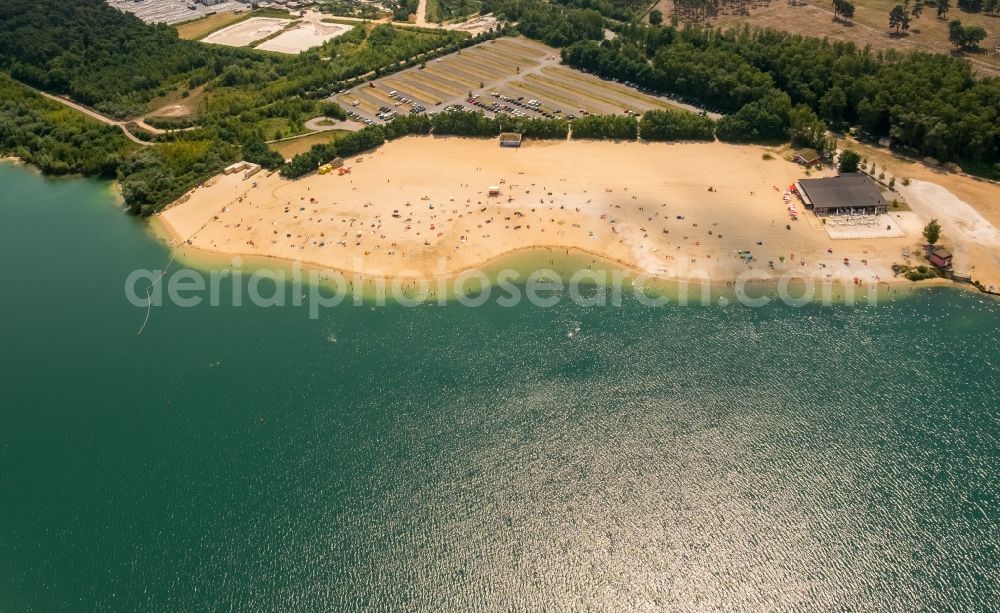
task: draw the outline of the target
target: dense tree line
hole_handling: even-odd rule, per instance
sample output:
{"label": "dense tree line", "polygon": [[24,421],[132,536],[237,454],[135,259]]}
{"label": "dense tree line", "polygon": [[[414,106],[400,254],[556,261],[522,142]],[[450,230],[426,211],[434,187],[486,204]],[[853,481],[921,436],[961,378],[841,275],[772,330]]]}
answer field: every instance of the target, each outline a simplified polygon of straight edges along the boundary
{"label": "dense tree line", "polygon": [[527,138],[554,140],[566,139],[569,134],[569,121],[562,119],[504,117],[501,127],[505,131],[511,131],[520,133]]}
{"label": "dense tree line", "polygon": [[635,140],[638,136],[638,122],[634,117],[623,115],[590,115],[572,121],[572,137],[582,139]]}
{"label": "dense tree line", "polygon": [[155,96],[165,92],[165,87],[185,78],[198,78],[216,65],[225,66],[235,54],[233,49],[212,47],[179,40],[172,27],[146,25],[133,16],[113,9],[100,0],[5,0],[0,7],[0,67],[21,81],[45,90],[69,95],[76,100],[118,117],[130,115]]}
{"label": "dense tree line", "polygon": [[246,138],[243,143],[241,156],[243,160],[258,164],[264,168],[270,170],[274,170],[280,167],[285,159],[277,152],[269,148],[264,139],[259,133]]}
{"label": "dense tree line", "polygon": [[123,158],[134,145],[128,141],[119,128],[99,123],[41,96],[0,72],[0,154],[16,156],[50,174],[64,174],[75,173],[115,178]]}
{"label": "dense tree line", "polygon": [[321,165],[330,161],[339,156],[349,156],[377,147],[387,141],[396,139],[411,134],[427,134],[431,132],[433,125],[429,115],[400,115],[387,124],[368,126],[356,132],[343,135],[328,143],[315,145],[307,152],[297,155],[281,167],[281,174],[288,178],[296,178],[314,171]]}
{"label": "dense tree line", "polygon": [[478,41],[464,33],[444,30],[398,29],[385,25],[359,27],[316,48],[298,55],[281,55],[180,40],[172,27],[148,25],[107,5],[103,0],[6,0],[0,4],[0,71],[38,88],[69,96],[106,114],[123,118],[148,112],[150,101],[169,92],[201,90],[198,114],[178,122],[151,120],[165,128],[195,126],[199,129],[158,137],[134,127],[129,131],[157,145],[136,153],[117,128],[82,122],[76,113],[66,110],[30,114],[23,103],[4,105],[3,148],[52,172],[80,172],[120,178],[128,210],[140,214],[151,214],[241,155],[270,168],[282,163],[262,142],[280,124],[290,133],[302,132],[304,120],[320,115],[344,119],[344,109],[323,99],[334,92],[386,71],[398,70]]}
{"label": "dense tree line", "polygon": [[[149,100],[177,89],[188,90],[205,84],[207,113],[230,116],[275,105],[271,112],[285,112],[300,99],[318,100],[368,74],[401,67],[425,53],[459,49],[469,37],[465,33],[441,30],[397,29],[385,24],[369,29],[361,26],[300,55],[282,55],[181,40],[172,27],[147,25],[131,15],[114,9],[101,0],[5,0],[0,6],[0,67],[17,79],[50,92],[64,94],[117,118],[145,113]],[[207,116],[205,123],[220,118]],[[302,104],[303,112],[313,112]]]}
{"label": "dense tree line", "polygon": [[540,2],[536,0],[485,0],[483,7],[483,11],[491,11],[509,21],[518,23],[518,30],[526,36],[542,41],[552,46],[561,47],[582,40],[601,40],[604,36],[605,21],[600,12],[589,8],[584,9]]}
{"label": "dense tree line", "polygon": [[565,139],[568,134],[568,122],[564,120],[553,120],[538,118],[519,118],[504,114],[491,118],[480,112],[464,111],[449,111],[430,116],[424,114],[399,116],[386,124],[370,126],[338,137],[331,143],[315,145],[307,152],[298,155],[281,167],[282,175],[291,178],[299,177],[314,171],[321,165],[339,156],[344,157],[354,155],[377,147],[385,142],[413,134],[429,134],[494,138],[504,131],[521,132],[524,136],[542,139]]}
{"label": "dense tree line", "polygon": [[[315,171],[318,166],[339,156],[346,157],[377,147],[385,142],[411,134],[432,134],[493,138],[505,131],[520,132],[525,138],[548,139],[564,139],[568,137],[570,122],[561,119],[519,118],[504,114],[492,118],[478,111],[447,111],[431,117],[423,115],[397,117],[385,125],[370,126],[356,132],[338,137],[331,143],[316,145],[309,151],[298,155],[281,167],[282,176],[296,178]],[[639,122],[633,117],[608,115],[583,117],[572,122],[573,137],[580,138],[636,140]],[[695,123],[703,128],[706,122],[711,125],[711,119],[703,118],[693,121],[689,118],[678,118],[678,125],[690,126],[693,135]],[[691,138],[704,138],[700,135]]]}
{"label": "dense tree line", "polygon": [[579,41],[563,49],[563,61],[606,77],[629,80],[651,90],[671,93],[709,109],[729,113],[717,126],[720,140],[766,140],[788,137],[791,107],[804,103],[827,124],[840,130],[854,124],[876,136],[890,136],[897,145],[946,161],[952,160],[995,164],[1000,158],[1000,78],[977,78],[966,61],[940,54],[863,51],[851,44],[793,35],[777,31],[741,29],[725,32],[694,27],[683,29],[630,25],[621,29],[615,41]]}
{"label": "dense tree line", "polygon": [[314,6],[320,11],[327,14],[338,16],[354,17],[364,19],[376,19],[385,15],[387,9],[392,9],[389,13],[394,13],[398,5],[388,2],[380,4],[369,3],[362,0],[318,0]]}
{"label": "dense tree line", "polygon": [[[770,94],[776,88],[773,79],[737,53],[722,47],[701,48],[685,41],[676,40],[676,44],[655,45],[646,48],[652,52],[652,61],[635,46],[599,44],[589,41],[582,41],[564,49],[562,55],[564,63],[608,77],[632,81],[645,88],[658,91],[669,92],[713,110],[721,112],[734,112],[749,102],[760,99]],[[676,32],[671,29],[666,29],[671,35]]]}
{"label": "dense tree line", "polygon": [[832,153],[836,148],[836,139],[826,137],[826,125],[808,105],[800,104],[789,112],[789,137],[793,146],[814,149],[821,153],[825,151]]}
{"label": "dense tree line", "polygon": [[609,18],[627,22],[636,18],[639,12],[645,9],[647,3],[643,2],[615,0],[553,0],[558,4],[576,7],[583,9],[591,9],[596,11],[602,15]]}
{"label": "dense tree line", "polygon": [[787,140],[791,105],[790,99],[784,92],[774,91],[764,98],[747,103],[734,113],[723,116],[717,123],[717,135],[720,140],[735,142],[762,142]]}
{"label": "dense tree line", "polygon": [[151,215],[168,203],[177,199],[192,186],[208,176],[218,173],[238,155],[238,147],[216,140],[196,140],[187,139],[165,142],[139,150],[124,161],[118,173],[127,210],[136,215]]}
{"label": "dense tree line", "polygon": [[440,135],[452,135],[482,137],[490,137],[500,135],[502,128],[500,120],[495,117],[489,117],[480,112],[468,111],[454,111],[450,112],[439,113],[432,118],[433,133]]}
{"label": "dense tree line", "polygon": [[981,11],[988,14],[994,15],[1000,12],[1000,0],[957,0],[958,7],[967,12],[973,13]]}
{"label": "dense tree line", "polygon": [[710,141],[714,140],[716,124],[711,118],[683,111],[665,110],[652,110],[645,113],[639,122],[639,133],[643,140],[660,141],[693,140]]}

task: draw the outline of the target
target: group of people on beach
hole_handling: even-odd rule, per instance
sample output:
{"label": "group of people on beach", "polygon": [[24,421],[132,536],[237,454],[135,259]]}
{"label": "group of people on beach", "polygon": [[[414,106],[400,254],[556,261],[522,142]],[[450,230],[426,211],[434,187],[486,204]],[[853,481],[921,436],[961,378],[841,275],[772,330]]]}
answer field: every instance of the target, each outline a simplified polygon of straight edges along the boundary
{"label": "group of people on beach", "polygon": [[[606,185],[594,193],[583,187],[573,190],[567,178],[553,178],[558,187],[525,179],[523,171],[498,181],[484,168],[477,166],[472,176],[483,181],[477,190],[466,176],[454,184],[454,195],[443,196],[440,186],[422,195],[414,195],[414,185],[394,186],[390,177],[383,187],[360,194],[352,176],[326,178],[314,192],[317,182],[292,191],[294,198],[281,198],[281,185],[269,193],[247,189],[245,184],[234,185],[235,196],[199,231],[218,223],[226,232],[211,232],[206,245],[215,250],[236,251],[349,267],[360,257],[374,270],[393,271],[408,267],[428,270],[442,257],[449,268],[462,269],[487,261],[508,251],[539,246],[566,246],[673,277],[693,266],[717,268],[723,277],[745,269],[760,268],[775,271],[793,266],[806,267],[806,259],[793,253],[741,255],[749,246],[733,250],[735,261],[727,264],[725,236],[747,237],[747,228],[741,219],[705,219],[714,208],[702,201],[679,206],[655,201],[622,185]],[[710,199],[720,198],[720,189],[709,185]],[[820,262],[817,273],[832,276],[832,271]],[[269,233],[254,229],[269,223]],[[762,248],[765,242],[759,238],[752,242]]]}

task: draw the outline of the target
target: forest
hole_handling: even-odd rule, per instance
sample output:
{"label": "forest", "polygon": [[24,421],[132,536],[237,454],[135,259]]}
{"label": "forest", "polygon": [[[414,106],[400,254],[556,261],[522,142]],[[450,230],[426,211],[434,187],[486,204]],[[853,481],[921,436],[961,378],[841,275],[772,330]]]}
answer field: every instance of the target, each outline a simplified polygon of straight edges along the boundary
{"label": "forest", "polygon": [[[0,83],[0,151],[34,162],[49,172],[118,176],[129,212],[149,215],[240,156],[292,175],[314,169],[316,160],[304,158],[284,166],[263,141],[274,137],[275,124],[292,134],[301,132],[304,120],[321,114],[342,119],[344,110],[325,100],[331,93],[510,31],[487,33],[475,39],[460,32],[374,25],[363,26],[296,57],[182,41],[171,27],[148,25],[97,0],[6,0],[0,4],[0,74],[55,94],[66,94],[109,115],[125,118],[143,115],[153,100],[169,94],[199,95],[198,114],[170,127],[190,127],[187,131],[145,136],[156,144],[144,148],[127,141],[117,128],[96,124],[58,107],[5,76]],[[849,44],[767,30],[742,29],[721,31],[698,27],[649,26],[617,19],[642,10],[633,0],[485,0],[484,9],[517,23],[522,34],[562,48],[563,62],[604,77],[633,82],[647,91],[672,94],[683,100],[726,115],[717,122],[690,114],[650,113],[639,120],[627,117],[590,117],[576,120],[571,129],[577,138],[707,139],[712,131],[721,140],[749,142],[789,140],[824,147],[823,127],[841,130],[854,126],[872,137],[888,136],[902,151],[961,163],[967,170],[997,174],[1000,155],[1000,80],[978,78],[964,59],[940,54],[874,52]],[[566,121],[445,113],[432,118],[410,117],[341,137],[332,147],[345,156],[407,133],[428,133],[491,136],[513,129],[533,138],[565,138],[571,127]],[[615,30],[614,40],[605,40],[605,27]]]}
{"label": "forest", "polygon": [[569,131],[569,122],[560,119],[520,118],[505,114],[489,117],[480,112],[462,111],[446,111],[432,116],[422,115],[405,115],[397,117],[385,125],[370,126],[356,132],[341,135],[331,143],[315,145],[307,152],[298,155],[281,167],[282,175],[291,178],[299,177],[316,170],[318,166],[336,157],[347,157],[376,147],[387,141],[414,134],[429,134],[480,137],[495,137],[504,131],[517,131],[528,137],[542,139],[566,139]]}
{"label": "forest", "polygon": [[602,40],[604,33],[605,20],[600,12],[591,8],[578,8],[572,5],[565,6],[534,0],[485,0],[482,10],[493,12],[512,22],[517,22],[518,31],[526,36],[556,47],[562,47],[581,40]]}
{"label": "forest", "polygon": [[[33,161],[51,172],[78,172],[119,177],[129,212],[146,215],[154,212],[241,155],[275,168],[279,163],[261,142],[276,135],[268,132],[276,122],[292,133],[302,132],[304,120],[321,115],[344,119],[344,111],[324,98],[375,74],[397,70],[477,42],[463,32],[399,29],[386,25],[357,28],[297,57],[180,40],[172,27],[148,25],[97,0],[5,0],[0,6],[0,71],[23,83],[56,94],[64,94],[110,116],[122,119],[144,115],[153,99],[179,91],[184,97],[198,89],[200,100],[197,114],[177,122],[151,120],[165,128],[191,127],[195,129],[158,137],[136,134],[157,144],[137,152],[134,145],[117,146],[126,140],[117,128],[79,122],[73,113],[33,104],[31,114],[13,97],[4,96],[2,151]],[[76,135],[83,130],[92,131],[94,144],[86,144]]]}
{"label": "forest", "polygon": [[0,72],[0,152],[17,157],[42,169],[46,173],[59,175],[73,173],[115,178],[124,157],[133,149],[139,147],[128,141],[119,128],[99,123],[42,96]]}
{"label": "forest", "polygon": [[904,151],[981,168],[1000,162],[1000,78],[978,78],[965,60],[940,54],[916,52],[870,52],[850,44],[794,35],[772,30],[740,29],[726,32],[695,27],[684,29],[631,25],[621,28],[615,41],[581,40],[563,49],[563,62],[605,77],[631,81],[651,91],[673,94],[707,109],[729,114],[719,122],[718,138],[729,140],[764,140],[786,138],[792,106],[805,103],[832,129],[842,130],[854,125],[872,136],[887,136]]}
{"label": "forest", "polygon": [[[854,126],[873,137],[890,137],[894,146],[907,153],[933,157],[941,161],[958,161],[975,171],[995,175],[1000,171],[1000,78],[978,78],[963,58],[923,52],[874,52],[851,44],[769,30],[736,29],[723,31],[694,26],[683,28],[612,22],[603,18],[614,11],[602,7],[605,2],[613,3],[617,10],[628,5],[610,0],[560,0],[560,5],[531,0],[487,0],[485,7],[506,18],[519,21],[519,31],[530,37],[563,48],[562,55],[565,64],[606,77],[633,82],[654,93],[666,93],[709,110],[727,114],[717,125],[717,137],[733,141],[769,141],[789,139],[791,109],[804,103],[831,129],[842,130]],[[615,30],[614,40],[603,40],[605,26]]]}
{"label": "forest", "polygon": [[313,99],[325,97],[349,81],[442,48],[458,49],[467,35],[450,31],[400,30],[384,24],[369,30],[359,28],[300,55],[286,55],[180,40],[172,27],[145,24],[133,16],[111,8],[103,0],[5,0],[0,6],[0,68],[25,83],[53,93],[65,94],[110,116],[121,118],[143,114],[149,101],[180,87],[190,89],[207,83],[219,99],[209,111],[233,115],[248,109],[260,109],[290,96]]}
{"label": "forest", "polygon": [[214,69],[220,69],[239,55],[234,49],[209,47],[178,39],[172,27],[147,25],[132,16],[113,9],[100,0],[5,0],[0,5],[0,67],[18,80],[49,92],[70,95],[73,99],[119,118],[138,112],[146,102],[163,92],[163,87],[188,78],[206,80]]}
{"label": "forest", "polygon": [[644,140],[655,141],[695,140],[702,141],[712,141],[715,137],[716,122],[709,117],[684,111],[664,110],[651,110],[644,114],[638,124],[638,130]]}

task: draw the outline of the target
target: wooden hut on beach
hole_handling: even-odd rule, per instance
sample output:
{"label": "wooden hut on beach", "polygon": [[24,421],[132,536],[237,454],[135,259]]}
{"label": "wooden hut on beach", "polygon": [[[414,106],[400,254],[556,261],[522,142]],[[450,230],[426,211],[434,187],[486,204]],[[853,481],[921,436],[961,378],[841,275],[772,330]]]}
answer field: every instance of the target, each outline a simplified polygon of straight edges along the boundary
{"label": "wooden hut on beach", "polygon": [[511,147],[515,148],[520,147],[522,141],[522,137],[521,133],[505,132],[500,134],[500,147]]}
{"label": "wooden hut on beach", "polygon": [[944,269],[950,268],[952,265],[952,254],[948,251],[939,247],[937,248],[933,248],[928,255],[928,260],[936,267]]}

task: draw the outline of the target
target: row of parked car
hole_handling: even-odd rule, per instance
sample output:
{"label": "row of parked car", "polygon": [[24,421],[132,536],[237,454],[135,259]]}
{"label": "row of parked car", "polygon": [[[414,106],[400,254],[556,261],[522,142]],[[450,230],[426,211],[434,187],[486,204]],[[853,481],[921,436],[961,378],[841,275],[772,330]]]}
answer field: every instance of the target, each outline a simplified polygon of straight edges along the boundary
{"label": "row of parked car", "polygon": [[377,117],[382,120],[387,122],[393,119],[399,115],[395,110],[390,107],[386,106],[382,106],[379,110]]}
{"label": "row of parked car", "polygon": [[[530,111],[546,118],[552,119],[563,117],[568,120],[573,120],[577,118],[576,114],[568,113],[564,115],[561,109],[548,109],[542,106],[541,100],[535,99],[525,99],[525,97],[512,97],[494,91],[489,94],[495,101],[485,100],[478,94],[471,95],[466,101],[469,105],[494,113],[505,113],[520,117],[531,117],[526,111]],[[394,105],[396,109],[387,105],[382,105],[376,115],[378,119],[386,122],[390,121],[399,115],[398,107],[406,104],[410,105],[409,113],[414,115],[426,112],[426,106],[414,101],[397,90],[392,90],[388,93],[390,98],[396,101]],[[350,118],[360,121],[371,126],[377,122],[351,110],[346,111]],[[467,110],[464,106],[460,104],[448,105],[444,110]],[[592,114],[581,107],[578,112],[581,118]],[[623,114],[641,116],[638,112],[626,109]],[[361,101],[355,100],[352,106],[358,106]],[[635,86],[628,81],[629,86]]]}
{"label": "row of parked car", "polygon": [[345,112],[348,118],[368,125],[375,125],[375,121],[371,119],[361,115],[349,109]]}
{"label": "row of parked car", "polygon": [[502,95],[494,91],[491,95],[499,100],[492,102],[481,100],[479,95],[474,95],[467,99],[467,103],[491,112],[497,113],[502,112],[511,114],[518,117],[528,117],[529,115],[517,107],[532,111],[548,118],[555,118],[560,111],[549,111],[541,107],[540,101],[536,100],[531,100],[525,101],[523,97],[518,98],[514,98]]}
{"label": "row of parked car", "polygon": [[[414,101],[410,98],[395,90],[391,90],[388,95],[395,101],[394,108],[387,105],[382,105],[376,115],[377,118],[383,121],[388,122],[399,116],[400,111],[396,110],[399,107],[405,104],[410,104],[409,114],[418,114],[426,112],[426,107]],[[347,114],[349,118],[365,123],[367,125],[375,125],[375,121],[351,109],[347,109]],[[357,107],[361,104],[360,100],[355,99],[352,103],[352,107]]]}
{"label": "row of parked car", "polygon": [[536,99],[525,100],[524,96],[513,98],[493,91],[490,95],[495,98],[508,104],[500,106],[509,111],[512,110],[509,105],[520,107],[540,114],[544,117],[551,119],[562,113],[561,109],[557,109],[550,111],[542,107],[540,101]]}
{"label": "row of parked car", "polygon": [[[405,104],[411,104],[410,114],[418,114],[426,112],[426,107],[405,96],[396,90],[391,90],[389,93],[390,98],[396,100],[395,106],[398,107]],[[388,121],[397,115],[397,114],[387,107],[382,107],[381,111],[390,117],[384,120]]]}

